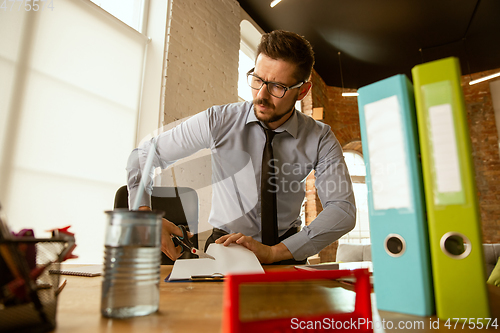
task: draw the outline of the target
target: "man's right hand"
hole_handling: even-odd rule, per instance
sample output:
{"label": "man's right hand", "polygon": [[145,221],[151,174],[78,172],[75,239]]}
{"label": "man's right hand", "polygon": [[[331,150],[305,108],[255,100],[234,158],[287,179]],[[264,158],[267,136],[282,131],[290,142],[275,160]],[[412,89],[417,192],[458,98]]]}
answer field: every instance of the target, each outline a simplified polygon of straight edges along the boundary
{"label": "man's right hand", "polygon": [[[164,218],[162,218],[161,251],[166,255],[172,260],[174,261],[179,258],[182,253],[182,246],[175,246],[172,240],[172,235],[183,236],[182,232],[178,226]],[[151,211],[151,208],[147,206],[140,206],[139,210]],[[189,237],[194,236],[189,231]]]}

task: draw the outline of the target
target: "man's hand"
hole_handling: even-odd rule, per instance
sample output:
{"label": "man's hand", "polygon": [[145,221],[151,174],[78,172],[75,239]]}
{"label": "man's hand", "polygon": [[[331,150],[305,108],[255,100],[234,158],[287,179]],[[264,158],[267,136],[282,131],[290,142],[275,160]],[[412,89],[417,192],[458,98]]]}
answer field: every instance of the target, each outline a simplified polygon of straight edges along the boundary
{"label": "man's hand", "polygon": [[[178,246],[176,247],[172,240],[172,235],[183,236],[182,232],[178,226],[162,217],[162,224],[161,245],[161,249],[163,253],[168,256],[171,260],[175,261],[182,253],[182,247]],[[138,209],[141,210],[151,211],[150,207],[143,206]],[[189,237],[193,237],[193,234],[189,232]]]}
{"label": "man's hand", "polygon": [[293,258],[291,253],[286,246],[282,243],[272,246],[268,246],[261,243],[249,236],[246,236],[241,233],[233,233],[221,237],[214,242],[222,245],[227,246],[232,243],[236,243],[245,247],[253,252],[261,263],[267,264],[272,263],[279,261]]}

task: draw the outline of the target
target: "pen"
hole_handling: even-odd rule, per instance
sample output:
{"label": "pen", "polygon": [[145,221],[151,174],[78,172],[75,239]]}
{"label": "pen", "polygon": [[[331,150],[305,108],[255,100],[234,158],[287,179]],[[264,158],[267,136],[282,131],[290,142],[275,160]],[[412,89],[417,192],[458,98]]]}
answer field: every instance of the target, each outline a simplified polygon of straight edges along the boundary
{"label": "pen", "polygon": [[58,296],[62,291],[66,285],[67,283],[67,279],[63,279],[60,284],[58,288],[55,293],[55,296]]}
{"label": "pen", "polygon": [[190,277],[190,280],[194,282],[201,281],[209,281],[222,282],[224,279],[224,275],[220,273],[214,273],[210,275],[194,275]]}

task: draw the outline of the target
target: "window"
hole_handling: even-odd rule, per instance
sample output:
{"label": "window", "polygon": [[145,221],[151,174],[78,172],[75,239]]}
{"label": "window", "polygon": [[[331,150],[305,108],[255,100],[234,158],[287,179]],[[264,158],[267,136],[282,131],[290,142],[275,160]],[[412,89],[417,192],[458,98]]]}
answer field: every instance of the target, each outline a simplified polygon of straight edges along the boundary
{"label": "window", "polygon": [[114,0],[90,0],[94,3],[109,13],[125,23],[136,30],[142,33],[144,32],[143,30],[144,14],[147,3],[148,0],[122,0],[118,1]]}
{"label": "window", "polygon": [[[159,104],[160,87],[165,34],[165,21],[149,31],[152,41],[144,35],[128,27],[87,0],[83,1],[59,0],[54,11],[38,11],[35,20],[25,11],[0,12],[0,127],[0,201],[13,231],[32,227],[37,237],[47,237],[46,230],[71,225],[70,231],[75,233],[78,246],[75,252],[79,263],[102,263],[104,211],[112,208],[114,195],[126,178],[125,166],[130,152],[135,146],[138,122],[147,112],[138,112],[142,106],[156,114],[158,120],[158,110],[144,103],[154,100]],[[153,70],[157,75],[146,76],[145,72],[154,61],[143,61],[148,54],[153,55],[153,51],[159,51],[159,64]],[[166,3],[158,10],[156,1],[150,9],[164,17]],[[143,98],[142,83],[146,92],[157,91],[156,98]],[[156,43],[155,47],[146,52],[148,43]]]}
{"label": "window", "polygon": [[246,78],[246,73],[255,66],[255,63],[257,47],[260,41],[261,34],[249,20],[242,20],[240,24],[240,44],[239,57],[238,80],[238,95],[240,101],[249,101],[253,99],[252,97],[251,88],[248,86]]}
{"label": "window", "polygon": [[248,56],[240,49],[239,54],[238,82],[238,96],[240,101],[249,101],[253,99],[252,95],[251,90],[247,83],[246,74],[248,71],[254,67],[255,59],[253,59]]}
{"label": "window", "polygon": [[339,243],[354,243],[369,244],[370,242],[367,196],[367,186],[365,181],[366,171],[364,160],[361,154],[356,151],[348,151],[344,151],[344,157],[353,183],[353,187],[357,210],[356,225],[353,230],[339,239]]}

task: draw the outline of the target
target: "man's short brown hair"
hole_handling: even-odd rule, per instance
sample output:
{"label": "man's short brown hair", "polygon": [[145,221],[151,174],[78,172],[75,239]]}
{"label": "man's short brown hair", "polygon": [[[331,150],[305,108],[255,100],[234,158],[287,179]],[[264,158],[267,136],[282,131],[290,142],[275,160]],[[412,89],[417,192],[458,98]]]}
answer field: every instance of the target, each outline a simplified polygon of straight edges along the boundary
{"label": "man's short brown hair", "polygon": [[296,65],[295,78],[299,81],[307,81],[311,74],[314,63],[314,53],[311,45],[304,37],[292,32],[281,30],[275,30],[262,36],[260,43],[257,50],[257,56],[261,53],[273,59],[286,61]]}

